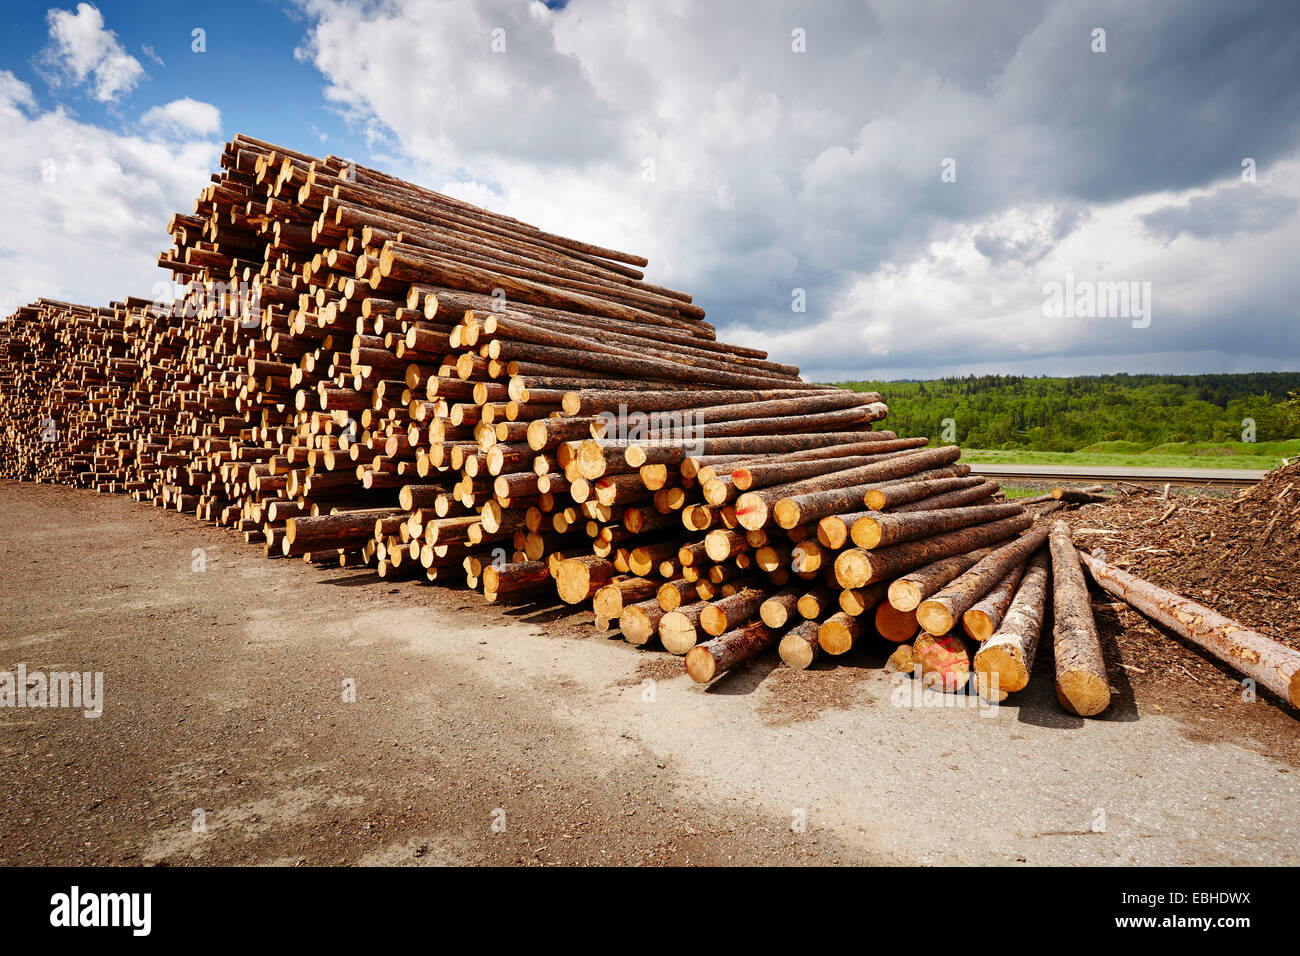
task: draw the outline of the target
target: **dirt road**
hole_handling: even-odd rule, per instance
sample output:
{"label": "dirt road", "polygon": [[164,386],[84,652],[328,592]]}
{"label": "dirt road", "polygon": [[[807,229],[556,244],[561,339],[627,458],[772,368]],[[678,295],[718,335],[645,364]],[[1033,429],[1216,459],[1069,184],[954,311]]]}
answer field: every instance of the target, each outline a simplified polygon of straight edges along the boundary
{"label": "dirt road", "polygon": [[0,483],[0,670],[103,672],[103,715],[93,719],[73,709],[0,709],[0,864],[449,863],[1300,863],[1296,719],[1266,700],[1242,705],[1232,732],[1217,736],[1153,701],[1135,699],[1119,668],[1117,704],[1104,720],[1072,720],[1056,706],[1044,666],[1021,701],[995,709],[903,707],[877,652],[802,674],[782,669],[773,654],[705,689],[684,676],[680,661],[592,633],[589,614],[537,608],[502,612],[469,593],[271,559],[226,532],[118,497],[51,487]]}

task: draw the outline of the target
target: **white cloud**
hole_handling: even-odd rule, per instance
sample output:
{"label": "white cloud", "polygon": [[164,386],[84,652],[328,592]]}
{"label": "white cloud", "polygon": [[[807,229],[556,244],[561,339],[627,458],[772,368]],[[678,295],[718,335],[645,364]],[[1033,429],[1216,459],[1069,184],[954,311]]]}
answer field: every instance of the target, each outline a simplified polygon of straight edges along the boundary
{"label": "white cloud", "polygon": [[75,12],[61,9],[50,9],[47,14],[51,44],[45,51],[44,59],[79,85],[89,82],[93,98],[102,102],[110,102],[133,89],[145,74],[140,62],[127,53],[113,31],[106,29],[103,16],[96,6],[83,2],[78,4]]}
{"label": "white cloud", "polygon": [[0,180],[0,316],[7,316],[18,306],[43,296],[98,305],[129,295],[149,296],[154,284],[167,276],[156,264],[158,253],[167,246],[166,223],[172,212],[189,209],[217,163],[221,146],[217,142],[192,137],[167,142],[119,134],[72,119],[60,108],[41,113],[35,107],[30,88],[6,71],[0,71],[0,166],[6,173]]}
{"label": "white cloud", "polygon": [[[1300,275],[1273,258],[1300,237],[1295,215],[1244,217],[1273,227],[1226,245],[1184,229],[1179,239],[1162,243],[1136,220],[1237,169],[1230,143],[1261,159],[1260,187],[1270,189],[1296,154],[1294,128],[1275,121],[1300,100],[1267,17],[1212,6],[1178,13],[1105,0],[1088,9],[1057,1],[1030,12],[1017,0],[954,8],[938,18],[907,3],[832,3],[573,0],[561,11],[504,0],[397,0],[362,6],[337,0],[302,0],[312,27],[300,55],[326,76],[326,98],[365,131],[374,162],[445,191],[567,234],[649,256],[651,279],[692,291],[725,335],[741,335],[820,374],[857,368],[954,368],[982,360],[983,350],[1030,363],[1092,352],[1117,366],[1141,367],[1144,356],[1201,355],[1204,369],[1241,354],[1232,337],[1286,344],[1300,298]],[[1159,280],[1156,320],[1142,339],[1095,345],[1081,329],[1028,321],[1041,306],[1042,275],[1066,274]],[[1094,19],[1108,22],[1112,52],[1098,57],[1087,48]],[[793,287],[808,289],[809,313],[789,312]],[[1259,345],[1262,367],[1298,360]],[[957,158],[958,182],[940,183],[940,162]],[[791,51],[794,28],[805,30],[807,53]],[[1250,287],[1212,278],[1249,275]],[[1231,315],[1234,331],[1207,323]]]}
{"label": "white cloud", "polygon": [[143,114],[140,121],[143,126],[164,135],[173,136],[203,136],[219,134],[221,127],[221,112],[216,106],[187,97],[163,105],[152,107]]}

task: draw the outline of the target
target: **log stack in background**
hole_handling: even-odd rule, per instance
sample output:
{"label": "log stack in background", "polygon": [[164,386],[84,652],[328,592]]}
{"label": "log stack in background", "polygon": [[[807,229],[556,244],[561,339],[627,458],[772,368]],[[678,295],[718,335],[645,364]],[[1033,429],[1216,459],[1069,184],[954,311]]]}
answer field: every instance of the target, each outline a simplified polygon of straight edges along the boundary
{"label": "log stack in background", "polygon": [[[1049,590],[1046,530],[958,460],[961,450],[878,430],[888,411],[879,396],[810,384],[760,350],[720,342],[689,295],[644,281],[645,258],[558,236],[334,157],[318,158],[238,135],[191,212],[171,217],[171,246],[158,260],[180,286],[174,301],[131,299],[100,309],[44,300],[18,310],[0,330],[0,448],[3,476],[118,492],[237,531],[271,556],[374,568],[379,575],[467,585],[494,601],[560,600],[593,608],[598,628],[681,656],[691,677],[706,682],[771,646],[794,668],[881,640],[939,689],[959,691],[975,670],[981,692],[998,700],[1028,682]],[[1077,621],[1065,641],[1074,647],[1087,628]]]}

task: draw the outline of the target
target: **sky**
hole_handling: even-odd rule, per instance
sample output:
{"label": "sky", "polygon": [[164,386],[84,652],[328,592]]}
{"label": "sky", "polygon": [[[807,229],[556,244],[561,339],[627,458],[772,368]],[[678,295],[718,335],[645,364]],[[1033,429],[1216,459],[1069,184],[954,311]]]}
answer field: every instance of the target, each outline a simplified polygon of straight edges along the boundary
{"label": "sky", "polygon": [[217,166],[222,143],[238,132],[317,155],[336,154],[576,238],[648,256],[647,279],[691,292],[723,339],[764,348],[818,380],[984,374],[1196,373],[1300,369],[1300,6],[1289,2],[980,1],[583,0],[546,4],[516,0],[258,0],[68,3],[6,2],[0,42],[0,316],[39,296],[98,304],[154,288],[169,215],[187,211]]}

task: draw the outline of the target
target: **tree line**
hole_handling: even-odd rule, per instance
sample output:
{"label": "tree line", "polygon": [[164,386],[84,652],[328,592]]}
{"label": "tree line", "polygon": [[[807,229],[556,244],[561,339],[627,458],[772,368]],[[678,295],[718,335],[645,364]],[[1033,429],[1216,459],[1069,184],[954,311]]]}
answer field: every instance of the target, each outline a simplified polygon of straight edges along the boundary
{"label": "tree line", "polygon": [[1300,372],[1186,375],[1130,374],[1078,377],[1031,377],[988,375],[919,380],[841,382],[839,386],[856,391],[880,391],[890,408],[888,427],[904,437],[927,435],[938,441],[951,440],[973,448],[1010,449],[1063,452],[1077,451],[1101,442],[1124,442],[1143,447],[1179,442],[1273,441],[1300,438]]}

